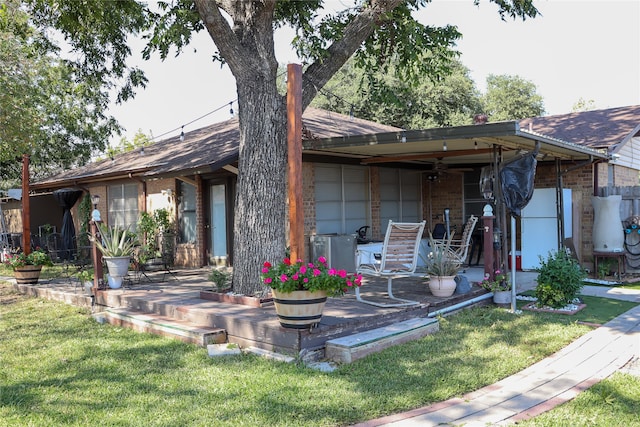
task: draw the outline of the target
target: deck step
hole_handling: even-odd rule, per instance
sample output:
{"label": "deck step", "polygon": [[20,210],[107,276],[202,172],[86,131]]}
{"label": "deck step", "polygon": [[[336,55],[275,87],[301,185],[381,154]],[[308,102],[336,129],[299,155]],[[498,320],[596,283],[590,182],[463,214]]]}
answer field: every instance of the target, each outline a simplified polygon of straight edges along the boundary
{"label": "deck step", "polygon": [[327,341],[325,349],[325,357],[336,362],[343,363],[349,363],[373,353],[378,352],[391,346],[418,339],[435,332],[439,331],[439,323],[437,319],[433,318],[413,318],[387,326]]}
{"label": "deck step", "polygon": [[98,320],[103,320],[111,324],[129,328],[138,331],[151,333],[159,335],[173,337],[182,341],[195,344],[203,347],[212,344],[218,344],[227,342],[227,334],[224,329],[208,327],[194,324],[188,321],[178,320],[158,315],[125,308],[111,308],[94,315]]}

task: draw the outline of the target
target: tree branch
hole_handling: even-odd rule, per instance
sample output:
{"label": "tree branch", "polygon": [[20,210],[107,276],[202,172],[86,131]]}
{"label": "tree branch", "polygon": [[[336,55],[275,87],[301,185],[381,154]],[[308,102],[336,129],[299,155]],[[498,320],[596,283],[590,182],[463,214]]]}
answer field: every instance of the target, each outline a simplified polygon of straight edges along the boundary
{"label": "tree branch", "polygon": [[328,55],[321,60],[315,62],[309,66],[303,75],[303,87],[302,102],[303,110],[309,105],[318,92],[343,65],[372,33],[377,23],[382,15],[389,12],[402,3],[402,0],[373,0],[370,6],[357,15],[345,28],[344,35],[327,49]]}

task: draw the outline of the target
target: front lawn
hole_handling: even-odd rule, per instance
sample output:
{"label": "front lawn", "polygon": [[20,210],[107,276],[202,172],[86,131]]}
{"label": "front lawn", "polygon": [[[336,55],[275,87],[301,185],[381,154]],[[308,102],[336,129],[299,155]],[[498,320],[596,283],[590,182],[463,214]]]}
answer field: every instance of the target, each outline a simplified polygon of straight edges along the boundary
{"label": "front lawn", "polygon": [[60,303],[16,295],[8,284],[0,284],[0,425],[24,426],[63,425],[175,426],[179,425],[254,426],[324,426],[345,425],[417,407],[472,391],[510,375],[551,354],[592,328],[580,322],[603,323],[633,307],[633,303],[584,297],[588,307],[575,316],[526,312],[517,316],[493,306],[470,309],[443,319],[440,332],[417,341],[394,347],[341,367],[333,373],[323,373],[295,364],[286,364],[248,355],[209,359],[204,349],[170,339],[96,323],[87,311]]}

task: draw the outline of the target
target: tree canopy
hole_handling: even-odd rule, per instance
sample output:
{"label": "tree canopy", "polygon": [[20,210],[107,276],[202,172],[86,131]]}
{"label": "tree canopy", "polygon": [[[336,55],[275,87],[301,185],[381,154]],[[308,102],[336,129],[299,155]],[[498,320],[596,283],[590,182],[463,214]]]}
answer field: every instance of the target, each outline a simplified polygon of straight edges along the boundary
{"label": "tree canopy", "polygon": [[357,67],[353,60],[349,60],[320,91],[312,104],[323,109],[356,116],[406,129],[419,129],[473,124],[474,115],[488,112],[490,121],[513,120],[542,115],[544,110],[542,97],[537,93],[536,85],[517,76],[490,76],[487,80],[488,91],[483,95],[478,91],[469,71],[459,60],[454,59],[450,62],[448,74],[420,79],[416,82],[409,82],[386,75],[377,77],[385,80],[385,90],[381,93],[379,87],[372,87],[363,70]]}
{"label": "tree canopy", "polygon": [[375,88],[371,88],[370,80],[366,79],[363,71],[351,60],[341,68],[320,92],[312,104],[321,108],[346,114],[354,114],[358,117],[407,129],[416,129],[473,124],[473,115],[483,112],[480,95],[469,75],[469,71],[460,61],[453,59],[449,66],[449,71],[446,75],[420,79],[417,83],[409,83],[397,78],[387,77],[386,90],[384,94],[377,93]]}
{"label": "tree canopy", "polygon": [[485,111],[488,115],[491,121],[515,120],[524,118],[541,116],[545,113],[543,98],[537,93],[535,84],[518,76],[502,75],[489,75],[487,78],[487,89],[484,99]]}
{"label": "tree canopy", "polygon": [[[82,2],[75,0],[26,0],[37,27],[55,27],[79,56],[74,64],[79,75],[90,81],[101,81],[107,89],[120,78],[120,100],[131,96],[135,87],[145,83],[140,71],[126,67],[126,59],[131,53],[126,39],[130,34],[142,34],[148,41],[145,56],[157,50],[165,58],[174,47],[179,52],[188,45],[193,32],[207,30],[215,46],[213,58],[227,64],[236,79],[238,96],[240,133],[238,186],[236,195],[233,251],[234,269],[233,284],[236,291],[250,295],[261,288],[259,279],[260,267],[264,261],[276,262],[284,255],[286,240],[286,100],[277,90],[277,63],[274,46],[274,30],[282,26],[290,26],[297,32],[293,42],[302,61],[308,64],[302,76],[302,105],[305,109],[320,90],[351,56],[355,55],[356,64],[366,70],[373,84],[384,85],[377,77],[386,71],[408,81],[434,74],[446,68],[453,43],[459,35],[454,26],[435,27],[416,22],[411,12],[428,6],[429,0],[355,0],[351,6],[338,11],[327,10],[323,0],[298,1],[294,0],[179,0],[157,3],[158,9],[153,11],[143,3],[133,0]],[[498,5],[501,17],[534,17],[538,13],[531,0],[489,0]]]}
{"label": "tree canopy", "polygon": [[119,129],[114,119],[106,117],[108,94],[100,92],[101,84],[99,80],[90,81],[80,79],[70,64],[58,57],[59,49],[45,38],[43,33],[30,23],[29,15],[21,10],[17,1],[1,1],[0,6],[0,105],[0,172],[3,179],[17,179],[20,175],[22,154],[30,155],[33,175],[40,176],[86,162],[93,151],[103,149],[110,135]]}

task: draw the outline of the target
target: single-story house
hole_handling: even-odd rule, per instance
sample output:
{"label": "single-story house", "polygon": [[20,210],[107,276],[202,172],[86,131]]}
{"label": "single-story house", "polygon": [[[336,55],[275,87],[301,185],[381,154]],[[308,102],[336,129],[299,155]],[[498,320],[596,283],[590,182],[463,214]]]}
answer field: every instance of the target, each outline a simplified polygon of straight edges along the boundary
{"label": "single-story house", "polygon": [[[427,220],[429,230],[443,219],[443,211],[449,208],[451,225],[462,225],[470,214],[482,216],[483,206],[491,201],[484,198],[479,185],[483,167],[491,164],[494,158],[506,162],[539,146],[535,189],[570,188],[570,236],[583,263],[591,261],[591,227],[593,215],[590,199],[601,187],[638,185],[639,160],[634,147],[640,142],[640,105],[515,121],[421,130],[404,130],[309,107],[303,115],[303,186],[305,217],[305,234],[350,234],[368,224],[372,238],[381,238],[389,219],[400,221]],[[168,208],[173,213],[178,229],[176,264],[186,266],[200,266],[216,263],[232,263],[232,229],[238,165],[238,121],[232,119],[177,136],[33,183],[32,190],[44,192],[67,187],[76,187],[101,196],[99,207],[106,222],[135,225],[141,211]],[[521,238],[518,245],[527,245]]]}

